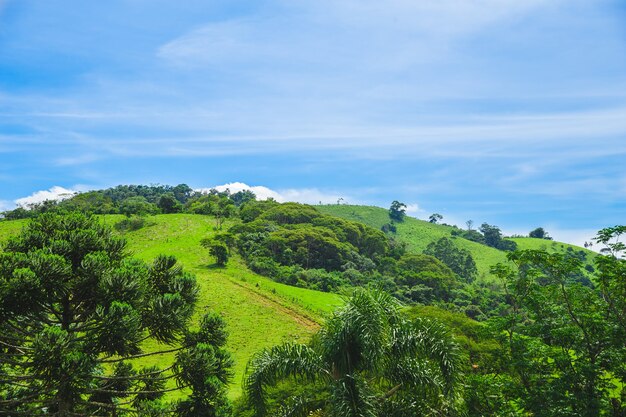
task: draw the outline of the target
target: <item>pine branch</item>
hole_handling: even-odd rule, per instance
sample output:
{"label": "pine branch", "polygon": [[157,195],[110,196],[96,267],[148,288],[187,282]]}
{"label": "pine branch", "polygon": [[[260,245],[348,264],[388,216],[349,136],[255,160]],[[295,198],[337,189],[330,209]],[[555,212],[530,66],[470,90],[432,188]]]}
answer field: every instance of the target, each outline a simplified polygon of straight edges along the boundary
{"label": "pine branch", "polygon": [[102,359],[98,361],[101,363],[114,363],[122,361],[157,355],[162,354],[171,353],[179,351],[185,347],[179,347],[168,350],[165,350],[134,355],[126,356],[121,358],[113,359]]}

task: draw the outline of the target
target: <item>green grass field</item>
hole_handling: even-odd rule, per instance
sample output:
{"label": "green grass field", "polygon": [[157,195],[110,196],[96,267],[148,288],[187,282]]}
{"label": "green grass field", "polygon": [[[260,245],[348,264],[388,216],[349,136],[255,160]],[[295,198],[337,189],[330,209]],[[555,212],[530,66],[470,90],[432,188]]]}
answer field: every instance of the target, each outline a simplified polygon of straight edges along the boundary
{"label": "green grass field", "polygon": [[[196,312],[196,320],[207,310],[216,311],[226,320],[229,336],[227,347],[235,359],[234,378],[230,388],[229,397],[234,398],[241,394],[241,383],[246,364],[251,355],[265,347],[270,347],[285,341],[307,340],[319,327],[324,315],[341,304],[341,297],[335,294],[325,293],[288,286],[250,272],[239,258],[233,257],[225,268],[216,268],[207,250],[200,246],[200,240],[215,233],[213,219],[206,216],[183,214],[150,216],[147,221],[150,225],[136,231],[126,233],[129,251],[137,258],[149,261],[159,254],[175,255],[184,268],[196,275],[200,289],[199,303]],[[0,241],[18,233],[26,221],[1,221],[0,226]],[[141,359],[142,366],[162,361],[170,361],[171,357],[155,357]],[[120,216],[106,215],[103,221],[112,225],[124,217]],[[145,347],[147,351],[159,347],[148,343]]]}

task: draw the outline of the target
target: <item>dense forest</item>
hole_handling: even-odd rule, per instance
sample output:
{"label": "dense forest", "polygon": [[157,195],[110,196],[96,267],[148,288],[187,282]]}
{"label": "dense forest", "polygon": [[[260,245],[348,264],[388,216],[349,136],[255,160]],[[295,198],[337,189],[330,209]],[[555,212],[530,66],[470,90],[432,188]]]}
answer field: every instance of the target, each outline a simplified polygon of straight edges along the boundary
{"label": "dense forest", "polygon": [[[496,226],[483,223],[479,228],[441,225],[442,216],[434,213],[426,223],[439,226],[437,237],[417,236],[423,249],[417,252],[399,233],[408,220],[403,203],[393,201],[381,226],[331,215],[312,205],[258,201],[252,192],[198,192],[183,184],[175,186],[122,186],[79,194],[61,201],[49,201],[4,212],[2,224],[20,221],[21,228],[1,243],[0,264],[0,415],[108,416],[139,415],[222,416],[546,416],[626,416],[626,247],[619,240],[626,232],[624,225],[600,230],[595,243],[604,249],[599,256],[569,245],[565,250],[521,249]],[[244,269],[277,283],[307,291],[342,294],[343,302],[321,320],[310,338],[263,347],[247,359],[241,397],[228,397],[228,387],[242,382],[233,378],[234,363],[226,347],[229,330],[220,314],[211,311],[211,299],[204,299],[196,275],[166,252],[148,262],[132,257],[126,246],[136,231],[150,230],[159,215],[172,216],[178,212],[210,220],[211,230],[191,244],[211,257],[210,274],[234,267],[239,275]],[[486,247],[504,260],[489,266],[489,275],[480,274],[477,253],[466,248]],[[528,237],[552,242],[543,228],[535,228]]]}

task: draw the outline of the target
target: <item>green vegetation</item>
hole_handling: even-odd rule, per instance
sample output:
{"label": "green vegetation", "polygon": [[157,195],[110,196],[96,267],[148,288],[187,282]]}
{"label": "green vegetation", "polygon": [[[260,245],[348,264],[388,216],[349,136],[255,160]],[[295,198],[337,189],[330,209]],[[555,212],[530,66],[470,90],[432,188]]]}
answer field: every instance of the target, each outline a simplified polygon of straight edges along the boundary
{"label": "green vegetation", "polygon": [[[195,276],[183,271],[174,257],[158,256],[150,266],[126,256],[125,241],[95,219],[78,213],[66,215],[42,214],[6,242],[0,257],[0,359],[0,410],[3,414],[54,415],[63,416],[113,414],[128,407],[118,407],[120,400],[138,410],[166,410],[168,405],[159,401],[168,390],[166,382],[175,379],[179,389],[191,388],[191,395],[172,406],[183,416],[224,415],[230,407],[224,396],[232,362],[223,347],[226,338],[221,317],[209,314],[204,315],[197,330],[189,330],[189,324],[197,299]],[[176,360],[169,363],[161,361],[158,366],[135,367],[134,359],[167,353],[176,353]],[[144,341],[153,339],[168,347],[163,350],[146,351]]]}
{"label": "green vegetation", "polygon": [[493,270],[503,281],[507,293],[508,309],[498,318],[491,321],[501,340],[507,360],[506,372],[517,387],[509,397],[534,415],[551,416],[594,416],[605,415],[622,416],[626,411],[626,367],[626,302],[626,261],[623,257],[624,245],[617,240],[626,230],[622,226],[601,230],[597,241],[608,246],[609,256],[597,256],[596,263],[599,272],[596,278],[597,285],[580,279],[583,274],[583,261],[568,254],[531,250],[512,252],[508,257],[516,266],[497,265]]}
{"label": "green vegetation", "polygon": [[[49,290],[62,292],[65,284],[83,290],[71,300],[93,294],[80,308],[96,306],[77,321],[82,345],[67,343],[72,352],[65,363],[79,370],[68,381],[73,402],[64,401],[80,414],[105,405],[140,408],[147,415],[161,415],[169,404],[177,404],[178,414],[191,416],[205,408],[207,415],[232,415],[224,396],[230,362],[224,349],[231,351],[233,382],[227,396],[236,400],[233,414],[241,417],[255,414],[328,416],[345,415],[435,415],[559,417],[568,416],[625,416],[626,344],[626,275],[625,246],[618,241],[626,232],[621,225],[601,231],[595,242],[606,247],[601,255],[547,239],[545,231],[534,229],[531,237],[504,238],[499,227],[483,223],[477,231],[469,220],[465,231],[453,226],[409,218],[391,219],[389,210],[358,206],[319,206],[256,200],[251,192],[194,192],[185,186],[121,186],[99,192],[85,193],[59,203],[45,202],[29,210],[7,212],[0,224],[0,298],[0,325],[9,327],[0,332],[0,412],[15,404],[15,398],[54,403],[60,384],[51,376],[48,386],[33,367],[32,350],[56,345],[54,341],[37,344],[42,337],[20,340],[21,334],[34,334],[59,319],[64,302],[26,303],[40,298],[39,284],[55,274],[52,260],[71,255],[70,247],[97,251],[93,258],[106,260],[87,270],[78,256],[74,277]],[[113,228],[101,242],[127,240],[125,251],[100,250],[89,242],[98,232],[73,235],[73,219],[89,219],[95,213],[94,230],[104,230],[100,222]],[[81,276],[140,276],[109,292],[107,283],[80,287]],[[68,222],[56,238],[39,239],[54,228],[36,226],[48,218]],[[448,381],[439,355],[446,353],[462,377]],[[133,284],[154,291],[126,297],[123,285]],[[126,397],[123,387],[106,384],[110,382],[135,381],[139,387]],[[213,360],[223,364],[215,378],[205,378],[203,372]],[[459,347],[450,349],[449,339],[438,322],[450,327]],[[103,385],[85,381],[93,374],[83,369],[96,369]],[[159,308],[179,308],[180,313],[158,315]],[[32,374],[36,390],[27,379],[15,381],[13,377]],[[156,298],[160,307],[141,311]],[[122,359],[124,366],[97,362]],[[164,377],[160,383],[149,379],[153,372]],[[167,333],[185,321],[184,330]],[[173,350],[156,356],[137,354]],[[12,219],[32,216],[34,223]],[[138,340],[137,331],[153,338]],[[197,299],[195,313],[187,306]],[[188,303],[175,303],[176,294]],[[16,313],[29,315],[29,324]],[[112,325],[97,326],[100,318]],[[246,396],[241,397],[244,373]],[[81,357],[93,358],[76,366]],[[168,364],[179,364],[161,373]]]}
{"label": "green vegetation", "polygon": [[[499,283],[489,271],[492,265],[506,262],[506,252],[465,238],[458,235],[472,230],[476,235],[483,236],[477,231],[472,228],[473,221],[468,221],[468,230],[462,231],[455,227],[423,221],[407,216],[402,223],[395,224],[396,231],[392,234],[394,238],[406,244],[407,251],[415,253],[425,253],[429,244],[444,238],[449,238],[457,249],[469,251],[476,265],[477,271],[476,280],[488,283]],[[382,208],[370,206],[336,205],[321,205],[316,207],[320,212],[359,222],[377,229],[382,229],[389,221],[388,212]],[[595,252],[567,244],[541,239],[513,237],[504,239],[513,242],[521,249],[544,249],[548,251],[570,251],[566,248],[571,247],[574,252],[583,251],[586,255],[588,265],[592,265]]]}
{"label": "green vegetation", "polygon": [[[260,351],[251,360],[245,384],[247,397],[257,416],[276,415],[308,415],[313,412],[319,415],[338,417],[365,416],[395,416],[424,415],[435,409],[442,411],[455,408],[455,395],[459,380],[459,359],[457,347],[443,327],[424,319],[406,320],[400,312],[396,301],[385,293],[358,291],[328,319],[309,344],[287,343]],[[312,387],[300,397],[293,398],[277,410],[268,410],[265,390],[283,379],[291,379],[294,384],[310,383]]]}
{"label": "green vegetation", "polygon": [[[234,361],[234,381],[229,390],[229,396],[234,399],[242,393],[240,384],[246,363],[253,353],[265,347],[272,346],[287,340],[306,340],[319,326],[323,314],[330,312],[342,302],[338,295],[285,285],[249,271],[239,257],[234,255],[225,268],[212,269],[212,260],[208,251],[200,246],[201,239],[215,235],[215,221],[212,217],[187,214],[154,215],[148,218],[152,224],[138,230],[125,232],[124,236],[128,242],[127,249],[135,258],[150,261],[160,254],[174,255],[180,264],[196,276],[199,290],[197,311],[192,318],[192,323],[199,323],[203,313],[209,309],[218,312],[226,323],[229,335],[226,347],[231,353]],[[25,220],[0,222],[0,238],[4,241],[7,237],[16,235],[25,224]],[[140,365],[154,365],[173,358],[172,353],[153,358],[141,358]],[[113,225],[124,219],[122,215],[106,215],[101,217],[106,224]],[[155,345],[146,347],[152,349]]]}
{"label": "green vegetation", "polygon": [[473,281],[477,272],[476,265],[471,254],[468,250],[459,248],[455,246],[451,239],[447,238],[442,238],[434,242],[431,242],[424,251],[424,254],[434,256],[448,266],[455,273],[469,283]]}

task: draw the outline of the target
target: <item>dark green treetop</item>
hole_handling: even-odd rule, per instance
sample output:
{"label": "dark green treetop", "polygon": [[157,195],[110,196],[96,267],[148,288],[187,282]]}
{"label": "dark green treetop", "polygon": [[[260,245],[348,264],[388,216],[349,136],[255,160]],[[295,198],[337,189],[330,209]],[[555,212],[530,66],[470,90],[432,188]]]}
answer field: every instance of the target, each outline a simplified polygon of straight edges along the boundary
{"label": "dark green treetop", "polygon": [[391,204],[390,208],[389,209],[389,216],[392,221],[402,222],[406,213],[406,205],[396,200],[394,200]]}

